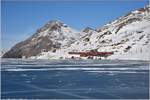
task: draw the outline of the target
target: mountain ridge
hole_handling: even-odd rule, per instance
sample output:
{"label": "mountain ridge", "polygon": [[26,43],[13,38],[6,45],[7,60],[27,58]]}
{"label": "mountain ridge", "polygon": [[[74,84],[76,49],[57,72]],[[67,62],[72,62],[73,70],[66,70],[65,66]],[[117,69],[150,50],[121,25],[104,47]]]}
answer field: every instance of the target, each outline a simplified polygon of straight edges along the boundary
{"label": "mountain ridge", "polygon": [[[132,11],[126,15],[122,16],[119,18],[99,28],[95,29],[88,27],[84,29],[80,32],[77,32],[72,29],[67,25],[59,21],[55,20],[49,22],[43,27],[38,30],[36,35],[34,36],[45,38],[43,39],[48,41],[43,42],[44,47],[39,50],[46,49],[45,51],[41,51],[35,54],[36,55],[26,56],[28,57],[34,59],[32,58],[39,59],[48,59],[52,58],[57,59],[62,59],[74,57],[77,55],[69,55],[68,52],[75,51],[77,52],[82,51],[84,52],[92,50],[96,50],[100,52],[110,52],[108,51],[114,52],[114,55],[113,55],[107,58],[110,59],[119,59],[117,58],[124,59],[130,59],[128,58],[134,59],[149,59],[148,55],[146,56],[146,54],[144,53],[148,52],[148,48],[150,39],[150,33],[149,35],[150,29],[149,31],[150,25],[150,16],[149,18],[150,7],[146,5],[146,7],[138,9],[139,10]],[[51,43],[57,43],[58,48],[53,48],[53,50],[52,50],[48,48],[44,44],[47,44],[47,42]],[[100,57],[95,57],[92,59],[98,59],[102,57]],[[85,57],[76,56],[80,58],[85,58]],[[140,54],[136,58],[136,53],[137,55]],[[35,39],[32,36],[31,39]],[[66,39],[66,41],[62,40]],[[136,49],[140,48],[140,50]],[[9,50],[12,51],[13,49]],[[142,56],[145,56],[145,58]],[[78,33],[79,35],[76,34]]]}

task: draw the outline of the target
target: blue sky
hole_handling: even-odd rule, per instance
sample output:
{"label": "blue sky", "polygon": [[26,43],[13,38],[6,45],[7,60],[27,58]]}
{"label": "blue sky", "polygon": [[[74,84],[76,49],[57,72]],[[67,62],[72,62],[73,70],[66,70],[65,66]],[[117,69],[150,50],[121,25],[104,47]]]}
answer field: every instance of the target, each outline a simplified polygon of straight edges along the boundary
{"label": "blue sky", "polygon": [[89,1],[85,0],[79,1],[81,0],[75,1],[76,0],[72,1],[67,0],[61,1],[62,0],[56,1],[31,1],[33,0],[25,1],[5,1],[3,0],[1,4],[1,20],[2,26],[1,24],[2,34],[2,48],[4,49],[8,49],[18,42],[24,40],[33,34],[39,28],[49,21],[54,19],[58,19],[65,23],[71,27],[77,29],[77,30],[81,30],[88,26],[93,28],[97,28],[121,16],[128,13],[130,11],[143,7],[148,4],[148,0],[105,0]]}

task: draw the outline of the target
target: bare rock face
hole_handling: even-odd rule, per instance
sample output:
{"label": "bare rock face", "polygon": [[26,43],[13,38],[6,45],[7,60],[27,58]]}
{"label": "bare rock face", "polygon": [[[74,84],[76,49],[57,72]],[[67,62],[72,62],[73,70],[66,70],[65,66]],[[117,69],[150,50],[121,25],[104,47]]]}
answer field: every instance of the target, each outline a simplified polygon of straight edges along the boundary
{"label": "bare rock face", "polygon": [[42,52],[53,51],[54,51],[61,48],[61,47],[69,44],[74,42],[76,38],[75,37],[74,35],[77,35],[74,30],[69,27],[65,24],[59,21],[55,20],[48,22],[46,25],[38,30],[37,31],[35,34],[26,40],[21,42],[17,44],[13,47],[7,52],[3,55],[3,58],[22,58],[23,56],[26,57],[36,56],[38,54]]}

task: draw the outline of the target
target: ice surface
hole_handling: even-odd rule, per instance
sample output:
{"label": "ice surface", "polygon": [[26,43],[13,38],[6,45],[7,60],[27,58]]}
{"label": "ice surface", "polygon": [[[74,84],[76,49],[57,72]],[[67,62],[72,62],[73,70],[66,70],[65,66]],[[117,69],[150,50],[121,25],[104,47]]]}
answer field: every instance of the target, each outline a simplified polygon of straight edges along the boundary
{"label": "ice surface", "polygon": [[21,99],[19,98],[26,99],[82,99],[147,99],[149,94],[149,81],[148,83],[149,77],[149,63],[144,61],[110,60],[46,60],[12,59],[2,59],[1,76],[1,82],[2,87],[1,92],[2,99]]}

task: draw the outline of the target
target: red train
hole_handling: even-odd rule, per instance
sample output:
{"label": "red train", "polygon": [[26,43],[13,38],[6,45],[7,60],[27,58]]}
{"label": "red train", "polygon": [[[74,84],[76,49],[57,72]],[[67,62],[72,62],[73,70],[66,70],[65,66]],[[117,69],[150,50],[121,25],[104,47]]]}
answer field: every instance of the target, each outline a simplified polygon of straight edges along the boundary
{"label": "red train", "polygon": [[105,57],[109,56],[113,54],[113,52],[96,52],[90,51],[88,52],[69,52],[69,54],[74,54],[82,56],[81,57],[94,56],[98,56]]}

